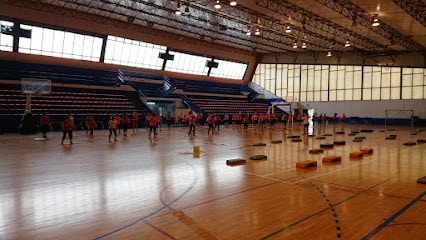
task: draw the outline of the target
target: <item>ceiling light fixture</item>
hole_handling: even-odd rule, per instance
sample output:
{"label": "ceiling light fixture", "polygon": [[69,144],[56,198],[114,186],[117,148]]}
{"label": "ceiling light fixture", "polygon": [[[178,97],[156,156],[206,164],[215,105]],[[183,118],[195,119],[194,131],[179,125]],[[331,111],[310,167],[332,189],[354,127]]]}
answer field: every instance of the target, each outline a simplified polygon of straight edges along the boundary
{"label": "ceiling light fixture", "polygon": [[181,15],[180,6],[181,8],[180,1],[179,2],[178,0],[176,9],[175,14],[177,15]]}
{"label": "ceiling light fixture", "polygon": [[246,35],[249,36],[251,35],[251,30],[249,29],[247,29]]}
{"label": "ceiling light fixture", "polygon": [[302,44],[302,48],[305,49],[307,48],[307,46],[306,42],[303,42]]}
{"label": "ceiling light fixture", "polygon": [[229,5],[230,3],[230,6],[236,6],[237,5],[237,1],[230,1]]}
{"label": "ceiling light fixture", "polygon": [[379,15],[375,14],[372,19],[372,21],[371,25],[374,27],[376,27],[380,25],[379,18],[378,20],[378,16]]}
{"label": "ceiling light fixture", "polygon": [[349,40],[347,40],[344,46],[346,47],[350,47],[351,45]]}
{"label": "ceiling light fixture", "polygon": [[327,57],[331,57],[332,55],[332,53],[333,52],[329,51],[328,50]]}
{"label": "ceiling light fixture", "polygon": [[221,9],[221,5],[219,1],[220,0],[217,0],[214,6],[214,8],[218,10]]}
{"label": "ceiling light fixture", "polygon": [[260,30],[257,28],[255,32],[255,35],[260,35]]}
{"label": "ceiling light fixture", "polygon": [[297,42],[295,42],[293,43],[293,47],[295,50],[298,46],[297,47]]}
{"label": "ceiling light fixture", "polygon": [[287,33],[291,33],[292,30],[290,26],[287,26],[285,32]]}

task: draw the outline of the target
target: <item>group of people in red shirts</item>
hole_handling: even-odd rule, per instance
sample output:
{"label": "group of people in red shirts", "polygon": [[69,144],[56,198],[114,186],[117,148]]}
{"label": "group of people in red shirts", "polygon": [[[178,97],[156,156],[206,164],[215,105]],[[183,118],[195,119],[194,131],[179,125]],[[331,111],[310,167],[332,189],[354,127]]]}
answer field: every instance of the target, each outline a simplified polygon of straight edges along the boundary
{"label": "group of people in red shirts", "polygon": [[[110,143],[111,141],[111,137],[114,136],[114,141],[117,141],[117,129],[120,133],[122,128],[124,136],[127,136],[128,129],[132,122],[133,132],[138,131],[138,124],[139,116],[137,112],[133,112],[131,120],[127,112],[121,116],[119,114],[115,114],[111,116],[108,122],[109,138]],[[69,113],[61,123],[63,134],[61,144],[63,144],[66,137],[68,135],[71,144],[73,144],[72,140],[73,136],[74,124],[74,120],[73,116]],[[93,138],[93,132],[97,125],[95,120],[93,114],[88,114],[85,121],[86,130],[86,134]],[[47,137],[47,132],[51,125],[50,120],[47,114],[48,113],[44,113],[40,119],[40,124],[43,136],[43,137]]]}
{"label": "group of people in red shirts", "polygon": [[[346,119],[344,112],[339,118],[336,112],[330,120],[324,112],[318,116],[315,112],[313,116],[288,114],[285,113],[278,117],[274,114],[267,113],[261,114],[256,113],[251,115],[238,113],[229,118],[228,114],[224,115],[223,120],[219,115],[213,114],[209,114],[206,119],[208,126],[208,135],[213,134],[216,128],[219,132],[219,126],[223,123],[228,124],[229,119],[231,119],[232,126],[238,130],[243,126],[243,131],[247,131],[250,123],[258,126],[263,130],[268,125],[272,129],[273,125],[276,121],[280,121],[284,124],[284,128],[296,121],[302,122],[305,127],[309,118],[314,122],[318,122],[319,125],[324,125],[328,121],[335,123],[339,122],[344,123]],[[121,116],[117,114],[111,116],[108,122],[109,136],[109,142],[113,136],[115,141],[117,141],[117,129],[119,134],[122,128],[124,136],[127,136],[128,127],[132,126],[133,132],[138,131],[139,114],[134,111],[131,117],[126,113]],[[201,113],[196,115],[191,111],[182,118],[182,123],[189,126],[188,135],[195,135],[195,126],[203,121],[203,114]],[[149,138],[153,134],[154,138],[158,135],[157,129],[161,127],[162,117],[158,114],[148,114],[146,117],[146,122],[149,127]],[[71,145],[72,143],[72,132],[74,128],[74,117],[69,113],[61,124],[63,133],[61,143],[62,145],[68,134]],[[50,120],[46,112],[40,118],[40,127],[44,138],[47,138],[47,133],[50,128]],[[92,114],[88,114],[85,123],[87,129],[86,134],[93,137],[93,132],[97,124]],[[173,119],[169,111],[166,117],[167,124],[170,128]]]}
{"label": "group of people in red shirts", "polygon": [[[71,144],[73,144],[72,140],[73,136],[74,120],[73,116],[69,113],[65,118],[61,123],[61,124],[63,135],[62,134],[61,144],[64,144],[64,140],[65,140],[67,135],[68,135],[70,143]],[[50,130],[51,126],[51,122],[49,117],[45,111],[40,118],[40,127],[42,134],[42,138],[47,138],[47,132]]]}
{"label": "group of people in red shirts", "polygon": [[108,128],[110,133],[109,136],[109,141],[111,141],[111,136],[114,135],[114,141],[117,141],[117,128],[119,134],[121,133],[121,129],[123,129],[123,134],[126,138],[128,132],[128,128],[132,125],[133,132],[138,131],[138,124],[139,116],[137,112],[136,111],[132,113],[132,118],[130,118],[128,114],[124,113],[122,117],[120,115],[116,114],[117,115],[112,115],[108,123]]}

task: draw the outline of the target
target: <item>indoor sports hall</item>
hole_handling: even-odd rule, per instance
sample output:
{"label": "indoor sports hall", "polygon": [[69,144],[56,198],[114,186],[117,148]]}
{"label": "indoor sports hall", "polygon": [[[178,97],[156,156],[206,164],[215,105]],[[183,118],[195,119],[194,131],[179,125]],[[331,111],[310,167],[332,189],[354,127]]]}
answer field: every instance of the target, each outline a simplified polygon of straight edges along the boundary
{"label": "indoor sports hall", "polygon": [[300,239],[423,239],[426,234],[426,63],[426,1],[395,0],[375,1],[347,0],[332,1],[318,0],[238,0],[0,0],[0,240],[115,239],[169,240]]}

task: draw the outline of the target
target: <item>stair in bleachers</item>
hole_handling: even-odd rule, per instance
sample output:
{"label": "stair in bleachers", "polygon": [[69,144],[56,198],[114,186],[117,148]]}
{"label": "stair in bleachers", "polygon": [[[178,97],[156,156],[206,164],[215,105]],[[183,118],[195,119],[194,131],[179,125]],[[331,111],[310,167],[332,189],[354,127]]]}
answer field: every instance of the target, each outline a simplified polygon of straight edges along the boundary
{"label": "stair in bleachers", "polygon": [[120,83],[129,85],[137,91],[141,91],[144,96],[151,97],[165,97],[169,94],[173,92],[176,88],[174,85],[174,81],[163,75],[155,75],[148,73],[141,73],[124,71],[119,69],[117,72],[117,78]]}

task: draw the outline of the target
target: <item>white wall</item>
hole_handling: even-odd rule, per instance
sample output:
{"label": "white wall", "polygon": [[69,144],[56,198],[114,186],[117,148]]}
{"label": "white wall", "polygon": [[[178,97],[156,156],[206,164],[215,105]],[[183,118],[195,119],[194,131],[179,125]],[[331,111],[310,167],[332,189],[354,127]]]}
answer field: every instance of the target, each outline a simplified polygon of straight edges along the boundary
{"label": "white wall", "polygon": [[[315,109],[318,115],[325,112],[328,116],[332,116],[335,112],[340,116],[343,112],[348,117],[353,116],[362,117],[381,118],[385,118],[385,111],[390,109],[395,110],[414,110],[414,115],[422,119],[426,119],[426,102],[425,98],[420,100],[397,100],[375,101],[354,101],[310,102],[301,102],[305,109]],[[403,116],[409,115],[409,112],[405,113],[389,112],[389,117],[396,116],[395,118],[404,118]]]}

